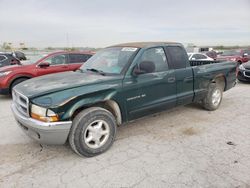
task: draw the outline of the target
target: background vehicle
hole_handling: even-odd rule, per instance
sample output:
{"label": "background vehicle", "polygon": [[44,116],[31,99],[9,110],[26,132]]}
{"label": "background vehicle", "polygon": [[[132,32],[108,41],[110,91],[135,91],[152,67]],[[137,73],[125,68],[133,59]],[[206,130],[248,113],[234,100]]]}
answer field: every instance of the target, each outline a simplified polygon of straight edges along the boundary
{"label": "background vehicle", "polygon": [[226,51],[221,54],[218,57],[217,55],[217,60],[225,60],[238,62],[240,64],[247,62],[249,59],[250,61],[250,49],[242,49],[238,50],[232,50]]}
{"label": "background vehicle", "polygon": [[178,106],[196,102],[200,102],[205,109],[210,110],[215,110],[219,107],[222,100],[223,92],[231,88],[235,85],[236,77],[236,64],[232,62],[194,61],[189,62],[187,53],[181,44],[177,43],[161,43],[130,43],[117,45],[103,49],[96,54],[81,67],[79,71],[50,75],[32,79],[18,85],[13,90],[13,98],[12,111],[18,123],[24,132],[34,139],[41,143],[48,144],[64,144],[68,138],[72,149],[79,155],[88,157],[97,155],[106,151],[111,146],[114,141],[116,133],[117,125],[151,114]]}
{"label": "background vehicle", "polygon": [[188,53],[189,60],[200,60],[209,61],[213,61],[214,59],[207,56],[207,55],[200,53]]}
{"label": "background vehicle", "polygon": [[203,52],[207,55],[207,56],[215,60],[217,59],[217,53],[216,52],[212,50],[212,51]]}
{"label": "background vehicle", "polygon": [[240,65],[238,69],[238,73],[237,76],[238,80],[245,82],[250,82],[250,61],[249,61],[245,63]]}
{"label": "background vehicle", "polygon": [[7,66],[0,69],[0,94],[4,94],[7,95],[11,93],[13,87],[18,84],[28,79],[44,75],[49,74],[68,71],[74,71],[80,68],[82,64],[90,58],[94,54],[91,52],[56,52],[48,55],[42,56],[37,56],[30,60],[22,63],[21,65],[15,66]]}
{"label": "background vehicle", "polygon": [[12,53],[0,53],[0,67],[2,67],[12,65],[20,64],[20,61],[16,58],[14,57]]}
{"label": "background vehicle", "polygon": [[20,61],[27,60],[27,59],[24,53],[20,51],[14,51],[13,54],[16,58],[20,60]]}

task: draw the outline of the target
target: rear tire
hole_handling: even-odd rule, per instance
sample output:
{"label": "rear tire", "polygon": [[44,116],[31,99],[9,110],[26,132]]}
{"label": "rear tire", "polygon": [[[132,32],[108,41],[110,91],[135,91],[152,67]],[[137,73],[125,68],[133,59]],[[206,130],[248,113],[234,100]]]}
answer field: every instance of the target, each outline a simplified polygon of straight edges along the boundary
{"label": "rear tire", "polygon": [[81,156],[92,157],[103,153],[111,147],[114,141],[116,134],[116,121],[112,113],[103,108],[97,107],[91,107],[81,112],[74,118],[73,122],[69,136],[69,142],[71,147],[74,152]]}
{"label": "rear tire", "polygon": [[210,83],[207,95],[202,101],[202,106],[206,109],[210,111],[213,111],[219,108],[220,105],[223,97],[223,91],[224,87],[220,84],[216,83]]}

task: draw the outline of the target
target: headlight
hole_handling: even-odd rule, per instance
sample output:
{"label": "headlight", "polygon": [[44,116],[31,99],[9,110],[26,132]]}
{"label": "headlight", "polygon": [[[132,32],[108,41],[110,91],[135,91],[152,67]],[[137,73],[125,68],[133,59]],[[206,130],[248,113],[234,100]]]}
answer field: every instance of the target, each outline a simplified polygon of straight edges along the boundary
{"label": "headlight", "polygon": [[32,104],[31,107],[31,117],[38,120],[45,122],[55,122],[59,120],[59,118],[57,114],[52,111],[53,110],[48,109]]}
{"label": "headlight", "polygon": [[0,77],[6,76],[7,75],[11,73],[13,71],[6,71],[4,72],[0,72]]}
{"label": "headlight", "polygon": [[239,67],[240,70],[245,70],[245,67],[241,64]]}

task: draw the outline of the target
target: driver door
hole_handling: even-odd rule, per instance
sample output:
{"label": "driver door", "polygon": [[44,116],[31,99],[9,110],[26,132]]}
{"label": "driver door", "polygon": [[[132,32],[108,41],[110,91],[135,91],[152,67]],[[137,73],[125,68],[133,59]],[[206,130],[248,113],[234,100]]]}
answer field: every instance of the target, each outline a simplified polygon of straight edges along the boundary
{"label": "driver door", "polygon": [[150,48],[145,50],[139,59],[137,65],[138,67],[145,62],[152,64],[154,68],[153,69],[151,65],[150,71],[140,74],[136,75],[132,75],[124,79],[124,84],[123,82],[124,90],[124,97],[126,104],[128,120],[132,120],[140,117],[167,109],[176,106],[176,87],[175,74],[174,70],[169,70],[167,60],[164,49],[161,47],[156,47],[154,48]]}
{"label": "driver door", "polygon": [[[66,54],[60,54],[58,55],[54,55],[56,56],[49,57],[41,62],[37,65],[37,76],[40,76],[48,74],[57,73],[62,72],[69,71],[68,60],[68,55]],[[38,65],[43,63],[47,63],[50,65],[45,67],[41,67]]]}

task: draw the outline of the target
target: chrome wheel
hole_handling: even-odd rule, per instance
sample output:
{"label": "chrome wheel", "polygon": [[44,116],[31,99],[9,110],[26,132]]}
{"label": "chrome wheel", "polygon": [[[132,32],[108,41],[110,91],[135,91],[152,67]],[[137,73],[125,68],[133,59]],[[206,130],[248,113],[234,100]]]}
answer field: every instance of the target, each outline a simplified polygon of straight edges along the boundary
{"label": "chrome wheel", "polygon": [[216,88],[213,93],[212,96],[212,103],[214,106],[218,106],[220,103],[222,96],[220,89]]}
{"label": "chrome wheel", "polygon": [[110,130],[109,126],[106,121],[102,120],[97,120],[88,125],[85,131],[84,136],[84,141],[87,146],[92,149],[97,149],[103,146],[107,141],[110,135]]}

